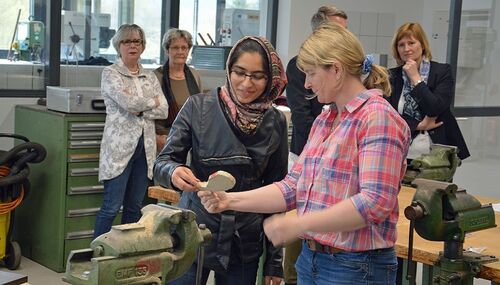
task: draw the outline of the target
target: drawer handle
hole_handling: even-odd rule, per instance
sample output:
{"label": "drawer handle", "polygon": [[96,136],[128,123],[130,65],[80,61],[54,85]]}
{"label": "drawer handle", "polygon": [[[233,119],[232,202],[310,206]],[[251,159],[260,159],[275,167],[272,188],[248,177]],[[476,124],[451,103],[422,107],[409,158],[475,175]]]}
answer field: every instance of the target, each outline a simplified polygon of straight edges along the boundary
{"label": "drawer handle", "polygon": [[87,231],[82,231],[68,232],[66,236],[67,241],[68,240],[72,240],[88,238],[92,238],[94,233],[94,230],[85,230]]}
{"label": "drawer handle", "polygon": [[71,123],[69,128],[71,131],[78,130],[89,130],[89,131],[93,130],[97,131],[102,130],[100,131],[104,130],[104,127],[105,123],[103,122],[101,123]]}
{"label": "drawer handle", "polygon": [[95,153],[93,154],[70,154],[69,157],[69,162],[92,162],[99,161],[99,153]]}
{"label": "drawer handle", "polygon": [[[67,217],[70,218],[74,218],[88,216],[96,215],[99,212],[100,208],[101,207],[97,207],[93,208],[77,209],[69,210],[68,213]],[[123,206],[121,206],[119,212],[120,213],[124,212],[123,211]]]}
{"label": "drawer handle", "polygon": [[71,187],[69,193],[69,195],[73,195],[92,194],[98,194],[103,192],[104,188],[104,186],[102,185],[97,185],[95,186],[91,186],[75,187]]}
{"label": "drawer handle", "polygon": [[70,172],[70,176],[86,176],[97,175],[99,171],[99,168],[77,168],[75,169],[71,169]]}
{"label": "drawer handle", "polygon": [[103,135],[103,132],[101,131],[96,131],[94,132],[70,132],[70,139],[93,139],[97,138],[101,139]]}
{"label": "drawer handle", "polygon": [[97,214],[97,212],[101,209],[98,207],[94,208],[79,209],[69,210],[68,213],[68,218],[72,218],[79,217],[95,215]]}
{"label": "drawer handle", "polygon": [[99,148],[101,143],[101,141],[99,140],[89,140],[87,141],[70,141],[70,149],[74,149],[91,148]]}

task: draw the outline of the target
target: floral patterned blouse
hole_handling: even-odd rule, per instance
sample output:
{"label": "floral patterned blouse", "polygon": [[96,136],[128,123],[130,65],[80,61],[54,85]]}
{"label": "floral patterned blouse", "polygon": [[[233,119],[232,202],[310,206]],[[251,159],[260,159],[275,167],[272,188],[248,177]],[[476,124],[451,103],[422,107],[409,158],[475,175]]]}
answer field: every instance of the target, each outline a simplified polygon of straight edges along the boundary
{"label": "floral patterned blouse", "polygon": [[[114,64],[105,68],[102,73],[101,91],[106,107],[107,114],[100,152],[99,173],[99,180],[109,180],[121,174],[126,167],[134,152],[140,138],[143,134],[148,170],[148,177],[152,180],[152,170],[156,152],[156,143],[154,119],[166,119],[168,115],[168,104],[163,94],[159,82],[153,72],[144,70],[139,63],[139,74],[132,75],[122,61],[118,59]],[[159,99],[160,105],[155,107],[155,96]]]}

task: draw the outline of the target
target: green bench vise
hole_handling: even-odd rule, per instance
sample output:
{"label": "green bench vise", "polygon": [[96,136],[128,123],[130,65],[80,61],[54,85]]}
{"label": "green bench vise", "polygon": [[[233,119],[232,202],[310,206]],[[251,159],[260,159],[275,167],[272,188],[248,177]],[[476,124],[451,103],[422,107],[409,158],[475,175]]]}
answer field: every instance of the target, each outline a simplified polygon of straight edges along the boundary
{"label": "green bench vise", "polygon": [[432,144],[431,149],[429,154],[425,154],[412,160],[407,167],[406,173],[403,179],[403,184],[410,185],[413,180],[417,178],[421,178],[439,181],[451,182],[456,171],[457,167],[461,165],[461,160],[457,157],[458,147],[439,144]]}
{"label": "green bench vise", "polygon": [[[473,284],[473,277],[479,273],[482,264],[499,260],[494,256],[483,255],[462,249],[466,234],[495,227],[495,215],[491,204],[482,205],[475,197],[466,193],[465,189],[459,189],[455,184],[424,179],[416,179],[412,182],[416,189],[411,205],[405,208],[404,213],[405,217],[410,220],[410,227],[408,249],[408,269],[412,260],[413,244],[413,228],[424,239],[432,241],[444,241],[444,248],[434,266],[439,268],[439,275],[434,277],[434,283],[443,284],[453,284],[460,285]],[[411,280],[409,284],[414,284],[415,273],[410,271],[406,279]]]}
{"label": "green bench vise", "polygon": [[62,280],[71,284],[87,285],[92,284],[163,284],[184,274],[192,265],[196,257],[198,249],[209,243],[211,239],[211,232],[203,225],[197,226],[195,218],[195,214],[191,211],[161,204],[151,204],[143,207],[141,219],[136,223],[113,226],[111,231],[100,236],[91,242],[90,248],[71,251],[67,263],[65,275]]}

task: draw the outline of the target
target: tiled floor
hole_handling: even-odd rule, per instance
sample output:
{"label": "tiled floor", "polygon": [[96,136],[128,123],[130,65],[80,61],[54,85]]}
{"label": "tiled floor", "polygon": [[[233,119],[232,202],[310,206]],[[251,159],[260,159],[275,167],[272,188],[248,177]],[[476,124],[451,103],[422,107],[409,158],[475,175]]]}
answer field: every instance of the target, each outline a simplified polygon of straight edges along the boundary
{"label": "tiled floor", "polygon": [[[19,269],[12,272],[29,276],[28,277],[28,284],[33,285],[59,285],[68,284],[62,281],[63,273],[57,273],[27,258],[23,257],[20,265]],[[9,271],[5,268],[0,268],[0,274],[2,274],[1,270],[2,271]]]}

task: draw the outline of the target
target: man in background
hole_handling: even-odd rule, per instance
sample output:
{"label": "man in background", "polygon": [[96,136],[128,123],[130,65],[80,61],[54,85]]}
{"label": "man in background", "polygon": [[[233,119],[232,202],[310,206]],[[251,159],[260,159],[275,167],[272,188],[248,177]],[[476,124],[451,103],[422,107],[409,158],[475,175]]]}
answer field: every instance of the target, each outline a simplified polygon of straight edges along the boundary
{"label": "man in background", "polygon": [[[299,70],[296,64],[297,55],[289,61],[286,71],[288,79],[288,84],[286,88],[286,93],[287,103],[291,110],[291,117],[293,129],[290,151],[299,156],[307,141],[311,127],[316,117],[321,113],[323,106],[316,98],[312,92],[304,87],[305,79],[305,74]],[[334,22],[347,28],[347,14],[333,6],[329,5],[325,5],[320,7],[311,19],[311,25],[313,31],[322,24],[329,22]],[[295,270],[295,262],[301,250],[301,240],[285,246],[284,273],[285,285],[297,284],[297,274]]]}

